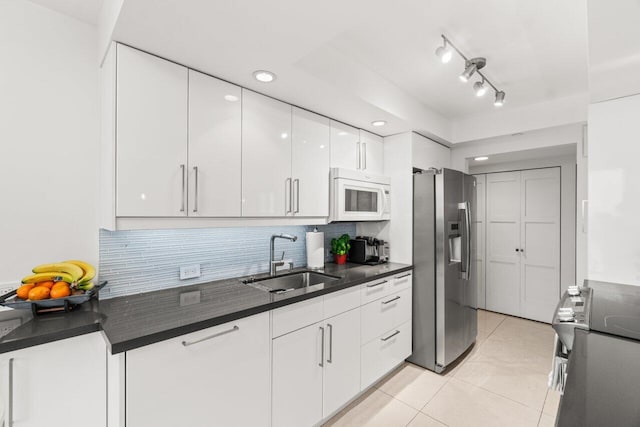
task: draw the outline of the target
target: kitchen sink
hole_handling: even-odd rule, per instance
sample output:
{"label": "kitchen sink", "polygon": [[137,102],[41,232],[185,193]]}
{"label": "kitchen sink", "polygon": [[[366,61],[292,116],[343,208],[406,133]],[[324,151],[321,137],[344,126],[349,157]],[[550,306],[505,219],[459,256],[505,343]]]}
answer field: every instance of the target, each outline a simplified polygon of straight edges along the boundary
{"label": "kitchen sink", "polygon": [[304,272],[292,273],[280,276],[257,279],[250,278],[242,281],[242,283],[246,284],[270,293],[283,293],[303,288],[307,288],[313,286],[332,283],[340,279],[340,277],[333,276],[322,273],[308,271]]}

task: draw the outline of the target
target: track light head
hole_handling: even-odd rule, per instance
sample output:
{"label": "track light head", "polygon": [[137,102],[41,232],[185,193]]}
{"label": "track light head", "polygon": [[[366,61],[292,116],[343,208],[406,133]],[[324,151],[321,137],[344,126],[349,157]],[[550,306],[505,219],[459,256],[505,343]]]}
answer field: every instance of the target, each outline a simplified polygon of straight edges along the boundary
{"label": "track light head", "polygon": [[487,91],[487,89],[484,83],[484,77],[481,82],[479,81],[475,83],[474,84],[473,88],[475,92],[477,97],[481,97],[485,95]]}
{"label": "track light head", "polygon": [[486,59],[482,57],[476,57],[478,58],[473,58],[466,61],[465,65],[465,69],[463,73],[459,77],[461,81],[466,83],[472,76],[476,71],[482,69],[486,64]]}
{"label": "track light head", "polygon": [[504,91],[498,91],[495,93],[495,97],[494,106],[499,107],[503,106],[504,103],[505,93]]}
{"label": "track light head", "polygon": [[450,47],[445,38],[444,42],[444,45],[437,48],[435,53],[440,59],[442,63],[448,63],[452,59],[452,55],[453,53],[451,47]]}

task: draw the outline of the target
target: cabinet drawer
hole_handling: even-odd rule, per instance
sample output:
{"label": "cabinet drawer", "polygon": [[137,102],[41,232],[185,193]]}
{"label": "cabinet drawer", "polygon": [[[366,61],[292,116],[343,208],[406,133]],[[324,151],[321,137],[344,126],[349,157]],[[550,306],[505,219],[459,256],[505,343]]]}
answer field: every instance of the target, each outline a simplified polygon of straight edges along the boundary
{"label": "cabinet drawer", "polygon": [[411,289],[405,289],[403,291],[386,296],[370,303],[362,307],[362,328],[361,341],[363,345],[394,327],[411,320],[412,308],[412,296]]}
{"label": "cabinet drawer", "polygon": [[345,312],[360,306],[360,286],[355,286],[336,292],[331,293],[324,296],[324,318],[326,319]]}
{"label": "cabinet drawer", "polygon": [[272,337],[274,338],[323,320],[323,298],[317,297],[276,309],[272,313]]}
{"label": "cabinet drawer", "polygon": [[396,366],[398,365],[411,354],[411,321],[408,321],[396,328],[391,329],[377,338],[362,346],[361,357],[361,390],[365,389],[374,383]]}
{"label": "cabinet drawer", "polygon": [[390,287],[390,282],[394,279],[391,277],[388,277],[376,280],[363,284],[361,290],[361,304],[363,305],[380,298],[388,294]]}
{"label": "cabinet drawer", "polygon": [[398,292],[405,289],[411,288],[412,284],[412,272],[406,272],[394,276],[390,286],[393,292]]}

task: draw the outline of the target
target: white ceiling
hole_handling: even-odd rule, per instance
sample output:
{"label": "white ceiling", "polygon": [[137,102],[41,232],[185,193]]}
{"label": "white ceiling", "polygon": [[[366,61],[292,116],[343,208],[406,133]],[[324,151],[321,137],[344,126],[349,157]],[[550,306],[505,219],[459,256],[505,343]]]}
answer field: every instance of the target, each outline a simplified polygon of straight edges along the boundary
{"label": "white ceiling", "polygon": [[[464,65],[459,57],[444,66],[433,52],[441,43],[440,34],[445,33],[468,56],[487,56],[486,75],[508,95],[504,111],[587,92],[587,29],[586,2],[582,0],[533,1],[529,0],[362,0],[309,2],[296,0],[273,0],[266,2],[251,0],[125,0],[114,30],[114,39],[252,89],[383,135],[412,130],[446,141],[452,141],[452,123],[493,109],[491,92],[483,98],[476,98],[471,87],[473,80],[465,85],[457,79]],[[53,8],[88,10],[100,0],[36,0]],[[272,84],[257,83],[250,74],[257,69],[272,70],[279,78]],[[387,120],[388,126],[373,129],[372,120]],[[76,15],[90,14],[76,10]]]}
{"label": "white ceiling", "polygon": [[32,2],[58,12],[72,17],[81,21],[93,25],[97,25],[99,13],[103,0],[31,0]]}

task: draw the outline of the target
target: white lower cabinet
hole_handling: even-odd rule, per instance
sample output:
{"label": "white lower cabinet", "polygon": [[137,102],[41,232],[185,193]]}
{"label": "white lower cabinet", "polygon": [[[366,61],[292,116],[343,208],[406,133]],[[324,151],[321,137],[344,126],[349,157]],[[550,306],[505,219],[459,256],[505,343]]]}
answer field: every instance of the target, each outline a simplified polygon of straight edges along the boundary
{"label": "white lower cabinet", "polygon": [[290,426],[295,427],[312,426],[322,419],[322,405],[323,357],[322,353],[323,339],[326,333],[322,323],[320,322],[279,337],[273,340],[273,382],[272,386],[273,426],[278,427]]}
{"label": "white lower cabinet", "polygon": [[4,426],[38,427],[43,426],[74,426],[83,427],[89,424],[98,427],[106,427],[106,345],[100,333],[89,334],[23,349],[1,355],[2,367],[2,406],[4,410]]}
{"label": "white lower cabinet", "polygon": [[327,347],[325,352],[323,386],[323,418],[330,416],[352,398],[360,392],[360,345],[359,341],[360,331],[360,309],[357,308],[333,317],[325,321],[326,329]]}
{"label": "white lower cabinet", "polygon": [[411,320],[401,325],[388,331],[366,344],[362,346],[361,369],[361,388],[364,390],[412,354],[411,334],[412,336]]}
{"label": "white lower cabinet", "polygon": [[256,315],[126,352],[126,427],[151,426],[157,427],[170,426],[208,427],[213,425],[228,426],[268,426],[270,418],[270,347],[269,312]]}

